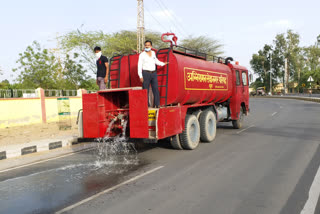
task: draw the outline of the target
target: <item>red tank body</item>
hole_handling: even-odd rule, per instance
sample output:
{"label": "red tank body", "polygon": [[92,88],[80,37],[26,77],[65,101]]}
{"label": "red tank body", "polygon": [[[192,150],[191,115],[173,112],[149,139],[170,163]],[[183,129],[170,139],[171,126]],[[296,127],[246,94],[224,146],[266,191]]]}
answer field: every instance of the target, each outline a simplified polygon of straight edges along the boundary
{"label": "red tank body", "polygon": [[[159,103],[163,105],[191,104],[209,102],[223,102],[230,98],[233,89],[232,78],[232,73],[230,67],[224,64],[212,62],[182,54],[174,51],[170,51],[169,54],[158,54],[158,60],[165,62],[169,56],[169,64],[162,67],[157,65],[157,69],[159,88],[161,98]],[[111,88],[137,87],[142,85],[138,76],[137,67],[139,56],[137,53],[136,55],[123,56],[121,60],[120,73],[120,86],[118,81],[111,81]],[[119,71],[113,72],[110,75],[110,79],[117,79],[119,75]],[[114,63],[111,67],[111,70],[115,69],[119,67],[118,63]],[[165,88],[167,79],[168,79],[167,89]],[[165,76],[168,68],[168,76]],[[167,100],[165,97],[167,92]]]}
{"label": "red tank body", "polygon": [[[182,55],[178,53],[171,52],[169,55],[168,89],[167,105],[204,103],[205,102],[222,102],[226,100],[231,96],[232,90],[232,80],[231,69],[227,66],[223,64],[217,63]],[[158,76],[159,85],[165,85],[166,77],[164,76]],[[164,74],[167,67],[158,67],[158,75]],[[166,94],[165,88],[160,88],[160,94]],[[165,99],[161,98],[161,104],[165,106]],[[159,60],[167,61],[165,58],[160,56]]]}

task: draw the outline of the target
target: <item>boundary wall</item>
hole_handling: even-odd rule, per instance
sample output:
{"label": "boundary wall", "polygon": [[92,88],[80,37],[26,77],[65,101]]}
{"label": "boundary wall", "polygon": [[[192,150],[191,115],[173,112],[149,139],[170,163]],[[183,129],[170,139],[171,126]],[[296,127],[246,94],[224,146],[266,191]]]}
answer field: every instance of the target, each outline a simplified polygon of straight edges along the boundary
{"label": "boundary wall", "polygon": [[[4,128],[17,126],[28,125],[39,123],[53,122],[57,122],[59,121],[57,97],[44,97],[44,90],[41,88],[36,89],[38,97],[36,98],[8,98],[0,99],[0,128]],[[70,108],[71,118],[77,117],[78,112],[82,107],[82,94],[87,92],[85,91],[87,90],[79,89],[76,97],[68,97],[70,101]]]}

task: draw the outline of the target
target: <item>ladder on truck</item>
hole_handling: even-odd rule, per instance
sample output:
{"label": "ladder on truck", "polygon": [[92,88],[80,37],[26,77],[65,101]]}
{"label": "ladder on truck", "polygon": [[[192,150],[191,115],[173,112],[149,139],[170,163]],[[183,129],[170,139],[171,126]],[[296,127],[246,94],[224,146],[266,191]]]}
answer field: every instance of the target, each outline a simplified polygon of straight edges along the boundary
{"label": "ladder on truck", "polygon": [[[109,68],[109,72],[108,81],[111,88],[111,82],[116,81],[117,81],[116,86],[117,84],[119,89],[120,87],[120,76],[121,64],[121,60],[123,56],[124,55],[115,55],[110,59]],[[115,75],[116,74],[117,74],[117,78],[115,78],[111,79],[111,77]],[[117,68],[114,68],[115,67]]]}
{"label": "ladder on truck", "polygon": [[[165,77],[165,85],[159,85],[158,88],[159,86],[159,91],[161,91],[160,88],[165,88],[165,96],[160,96],[160,100],[163,99],[165,99],[165,106],[167,106],[168,89],[168,76],[169,68],[169,64],[166,65],[166,70],[164,74],[158,74],[158,76],[162,76]],[[164,49],[160,49],[157,53],[157,58],[161,61],[159,58],[159,56],[163,55],[167,55],[167,62],[169,62],[169,54],[171,50],[171,48],[162,48]]]}

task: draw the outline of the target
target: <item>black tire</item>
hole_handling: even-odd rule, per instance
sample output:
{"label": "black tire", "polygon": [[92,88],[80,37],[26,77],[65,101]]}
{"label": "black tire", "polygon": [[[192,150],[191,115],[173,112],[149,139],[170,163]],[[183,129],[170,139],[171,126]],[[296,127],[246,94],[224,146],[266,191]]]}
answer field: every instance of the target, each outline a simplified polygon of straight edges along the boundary
{"label": "black tire", "polygon": [[170,138],[170,143],[173,148],[177,150],[183,150],[183,149],[180,142],[179,135],[176,135]]}
{"label": "black tire", "polygon": [[215,139],[216,135],[216,117],[213,111],[211,110],[207,110],[202,112],[199,119],[200,127],[200,138],[202,142],[211,142]]}
{"label": "black tire", "polygon": [[240,107],[240,115],[238,120],[234,120],[232,121],[233,127],[234,129],[238,129],[242,128],[244,116],[243,109],[244,108]]}
{"label": "black tire", "polygon": [[196,116],[194,115],[187,114],[185,120],[185,127],[184,131],[180,134],[180,142],[183,149],[192,150],[196,148],[199,144],[200,140],[200,127],[199,122]]}
{"label": "black tire", "polygon": [[201,110],[197,110],[193,112],[192,115],[195,115],[199,121],[200,113],[201,115]]}

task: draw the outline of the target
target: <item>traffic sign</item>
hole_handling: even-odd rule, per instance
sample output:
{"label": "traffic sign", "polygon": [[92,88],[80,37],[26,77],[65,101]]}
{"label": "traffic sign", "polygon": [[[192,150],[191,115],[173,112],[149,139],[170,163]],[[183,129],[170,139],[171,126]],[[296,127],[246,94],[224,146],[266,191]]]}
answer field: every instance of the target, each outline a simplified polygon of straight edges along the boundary
{"label": "traffic sign", "polygon": [[312,77],[313,76],[310,76],[307,81],[309,82],[313,82],[314,81]]}

